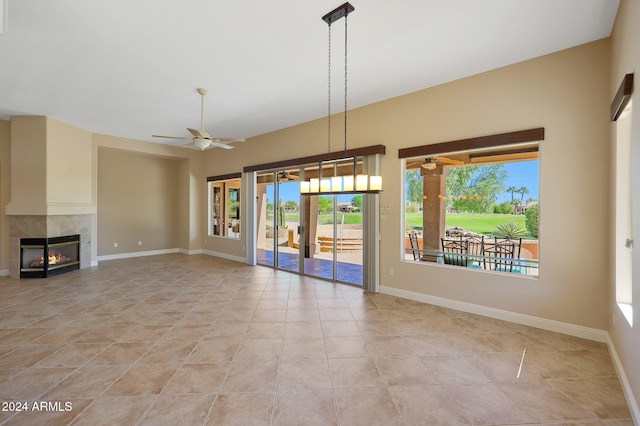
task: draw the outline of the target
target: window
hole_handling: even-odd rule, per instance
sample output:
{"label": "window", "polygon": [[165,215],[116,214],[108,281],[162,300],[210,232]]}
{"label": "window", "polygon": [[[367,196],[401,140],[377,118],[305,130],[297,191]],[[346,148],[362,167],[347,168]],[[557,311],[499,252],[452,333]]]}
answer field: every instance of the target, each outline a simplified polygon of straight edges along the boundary
{"label": "window", "polygon": [[[217,236],[238,239],[240,238],[240,190],[241,182],[239,174],[235,174],[222,177],[208,177],[209,211],[208,234],[211,236]],[[234,178],[227,178],[232,175]]]}
{"label": "window", "polygon": [[611,121],[616,122],[616,185],[615,192],[616,196],[615,213],[615,288],[617,304],[630,326],[633,326],[632,285],[632,251],[633,247],[632,232],[632,217],[631,205],[632,201],[631,186],[631,131],[632,102],[631,97],[633,93],[634,79],[634,73],[625,75],[611,104]]}
{"label": "window", "polygon": [[[404,245],[402,253],[404,261],[442,264],[454,267],[532,276],[537,276],[539,269],[538,259],[539,235],[538,215],[539,211],[539,143],[544,137],[543,129],[533,129],[539,131],[520,137],[520,132],[399,150],[404,164]],[[505,135],[517,135],[515,143],[508,143],[513,140]]]}
{"label": "window", "polygon": [[616,276],[615,280],[616,298],[619,307],[630,325],[633,326],[632,293],[632,263],[631,218],[631,118],[632,104],[630,101],[616,122],[616,198],[615,221],[615,263]]}

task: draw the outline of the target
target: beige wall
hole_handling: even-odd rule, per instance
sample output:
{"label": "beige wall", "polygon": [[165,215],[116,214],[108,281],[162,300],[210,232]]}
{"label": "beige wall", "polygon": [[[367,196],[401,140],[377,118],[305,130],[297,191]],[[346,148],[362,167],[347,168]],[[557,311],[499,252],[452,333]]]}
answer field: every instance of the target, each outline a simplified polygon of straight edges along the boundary
{"label": "beige wall", "polygon": [[[98,152],[98,256],[114,254],[166,249],[178,247],[179,213],[179,174],[180,167],[179,160],[133,153],[125,151],[101,148]],[[114,248],[114,243],[118,243],[118,247]],[[142,241],[142,245],[138,245],[138,241]]]}
{"label": "beige wall", "polygon": [[90,205],[95,204],[92,185],[93,162],[87,160],[92,158],[92,133],[47,117],[46,174],[46,196],[47,204],[78,205]]}
{"label": "beige wall", "polygon": [[[635,410],[640,406],[640,363],[637,358],[640,353],[640,330],[638,326],[640,314],[640,249],[640,237],[638,233],[640,228],[640,101],[638,97],[640,74],[640,49],[638,49],[638,40],[640,40],[640,5],[638,1],[628,0],[622,0],[612,35],[612,70],[609,85],[609,101],[611,101],[625,74],[634,72],[635,84],[635,90],[633,95],[634,105],[632,119],[632,163],[631,167],[632,179],[632,227],[634,231],[635,249],[633,253],[633,303],[635,322],[635,327],[630,327],[615,303],[615,285],[611,289],[611,308],[612,314],[609,326],[609,332],[625,371],[631,388],[635,397]],[[615,124],[610,124],[612,141],[615,141]],[[610,228],[611,245],[614,241],[614,223]],[[614,266],[613,251],[611,250],[610,262]],[[615,275],[612,270],[611,281],[615,283]],[[614,200],[610,199],[611,206],[615,206]],[[611,143],[611,150],[615,148],[615,143]],[[612,193],[616,193],[612,184]],[[640,418],[636,418],[636,422],[640,422]]]}
{"label": "beige wall", "polygon": [[8,214],[31,215],[95,214],[94,169],[95,165],[92,159],[92,144],[91,133],[65,123],[44,116],[14,116],[11,120],[11,134],[12,148],[11,152],[12,172],[12,197],[7,209]]}
{"label": "beige wall", "polygon": [[[407,290],[603,330],[607,328],[608,306],[609,259],[604,254],[609,252],[607,192],[609,187],[609,126],[608,121],[609,41],[603,40],[354,110],[349,115],[349,147],[385,144],[388,152],[380,161],[385,190],[380,197],[381,205],[390,205],[391,213],[381,220],[381,285]],[[401,262],[403,238],[401,215],[402,166],[397,153],[400,148],[526,129],[545,126],[547,139],[541,143],[541,177],[540,188],[541,212],[540,275],[539,279],[455,269],[435,265]],[[326,120],[312,122],[253,138],[229,152],[211,151],[205,155],[205,175],[238,172],[244,165],[257,164],[326,152]],[[341,129],[334,127],[339,146]],[[389,268],[396,270],[393,277],[388,275]]]}
{"label": "beige wall", "polygon": [[9,218],[5,214],[4,206],[10,201],[10,185],[11,181],[10,176],[11,171],[10,156],[10,140],[11,128],[10,121],[0,120],[0,275],[7,275],[9,267]]}
{"label": "beige wall", "polygon": [[11,118],[11,140],[16,141],[11,148],[12,175],[11,190],[12,195],[9,207],[13,207],[19,211],[16,213],[42,215],[47,214],[46,197],[46,190],[47,186],[46,177],[47,166],[46,161],[46,117],[32,116],[16,116]]}
{"label": "beige wall", "polygon": [[[206,202],[201,199],[207,185],[202,173],[202,152],[99,134],[93,134],[93,142],[98,151],[98,236],[98,256],[143,251],[177,249],[187,253],[196,253],[203,249],[203,224],[206,217]],[[147,209],[135,200],[145,186],[147,203],[155,208],[151,211],[126,213],[134,216],[116,216],[115,211]],[[114,240],[113,229],[127,229],[127,235],[117,234],[118,238],[130,239],[135,245]],[[110,180],[109,171],[122,174],[132,179],[128,183],[123,179]],[[116,198],[112,185],[124,191],[120,198]],[[161,208],[170,211],[172,215],[160,217],[163,213],[157,209]],[[126,162],[124,164],[114,163],[114,155]],[[164,228],[157,237],[152,235],[159,226]],[[114,242],[119,242],[117,249],[112,246]],[[137,245],[137,241],[143,241],[142,247]],[[102,224],[103,218],[111,223]],[[130,218],[135,224],[129,223]],[[145,220],[146,215],[152,215]]]}

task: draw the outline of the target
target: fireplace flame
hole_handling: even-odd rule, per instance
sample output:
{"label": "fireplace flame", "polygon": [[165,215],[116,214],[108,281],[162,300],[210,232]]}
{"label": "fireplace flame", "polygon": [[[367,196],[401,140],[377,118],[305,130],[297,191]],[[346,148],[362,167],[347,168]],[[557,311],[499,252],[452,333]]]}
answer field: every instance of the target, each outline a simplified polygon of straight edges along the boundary
{"label": "fireplace flame", "polygon": [[[71,259],[68,257],[59,252],[51,251],[49,252],[48,261],[49,265],[54,265],[56,264],[69,262]],[[41,260],[44,262],[44,259]]]}
{"label": "fireplace flame", "polygon": [[[50,251],[48,257],[48,264],[51,265],[61,264],[70,262],[72,260],[70,257],[66,256],[60,252]],[[44,264],[44,260],[45,260],[44,256],[40,256],[39,260],[34,260],[30,265],[30,267],[42,267]]]}

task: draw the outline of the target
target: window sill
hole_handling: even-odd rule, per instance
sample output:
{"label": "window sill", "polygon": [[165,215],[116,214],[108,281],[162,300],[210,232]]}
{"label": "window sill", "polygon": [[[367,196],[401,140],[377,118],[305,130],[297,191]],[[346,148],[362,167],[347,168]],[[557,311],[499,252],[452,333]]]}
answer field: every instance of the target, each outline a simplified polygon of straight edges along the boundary
{"label": "window sill", "polygon": [[620,310],[627,321],[630,327],[633,327],[633,307],[631,304],[623,303],[618,302],[617,304]]}

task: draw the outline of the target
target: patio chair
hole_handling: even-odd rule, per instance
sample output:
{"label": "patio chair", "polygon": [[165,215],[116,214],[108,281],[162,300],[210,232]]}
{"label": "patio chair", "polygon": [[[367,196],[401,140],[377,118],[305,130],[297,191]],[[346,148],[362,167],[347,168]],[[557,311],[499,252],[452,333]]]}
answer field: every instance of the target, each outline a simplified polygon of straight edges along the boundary
{"label": "patio chair", "polygon": [[411,232],[410,234],[409,232],[409,238],[411,249],[413,256],[414,260],[420,260],[421,255],[418,240],[417,234],[415,232]]}
{"label": "patio chair", "polygon": [[514,269],[514,263],[517,262],[517,253],[519,256],[520,247],[515,240],[495,238],[493,242],[490,241],[484,244],[483,256],[484,256],[483,264],[485,269],[498,271],[519,273],[519,269]]}
{"label": "patio chair", "polygon": [[471,236],[462,238],[468,243],[468,254],[470,255],[468,265],[469,267],[478,268],[482,268],[482,259],[484,248],[484,235],[475,237]]}
{"label": "patio chair", "polygon": [[468,254],[469,242],[462,239],[451,239],[441,238],[444,263],[449,265],[464,266],[469,266],[473,261],[466,255]]}
{"label": "patio chair", "polygon": [[514,258],[519,258],[520,256],[521,249],[522,243],[522,238],[513,239],[511,238],[495,238],[496,243],[497,242],[506,243],[510,242],[514,243]]}

